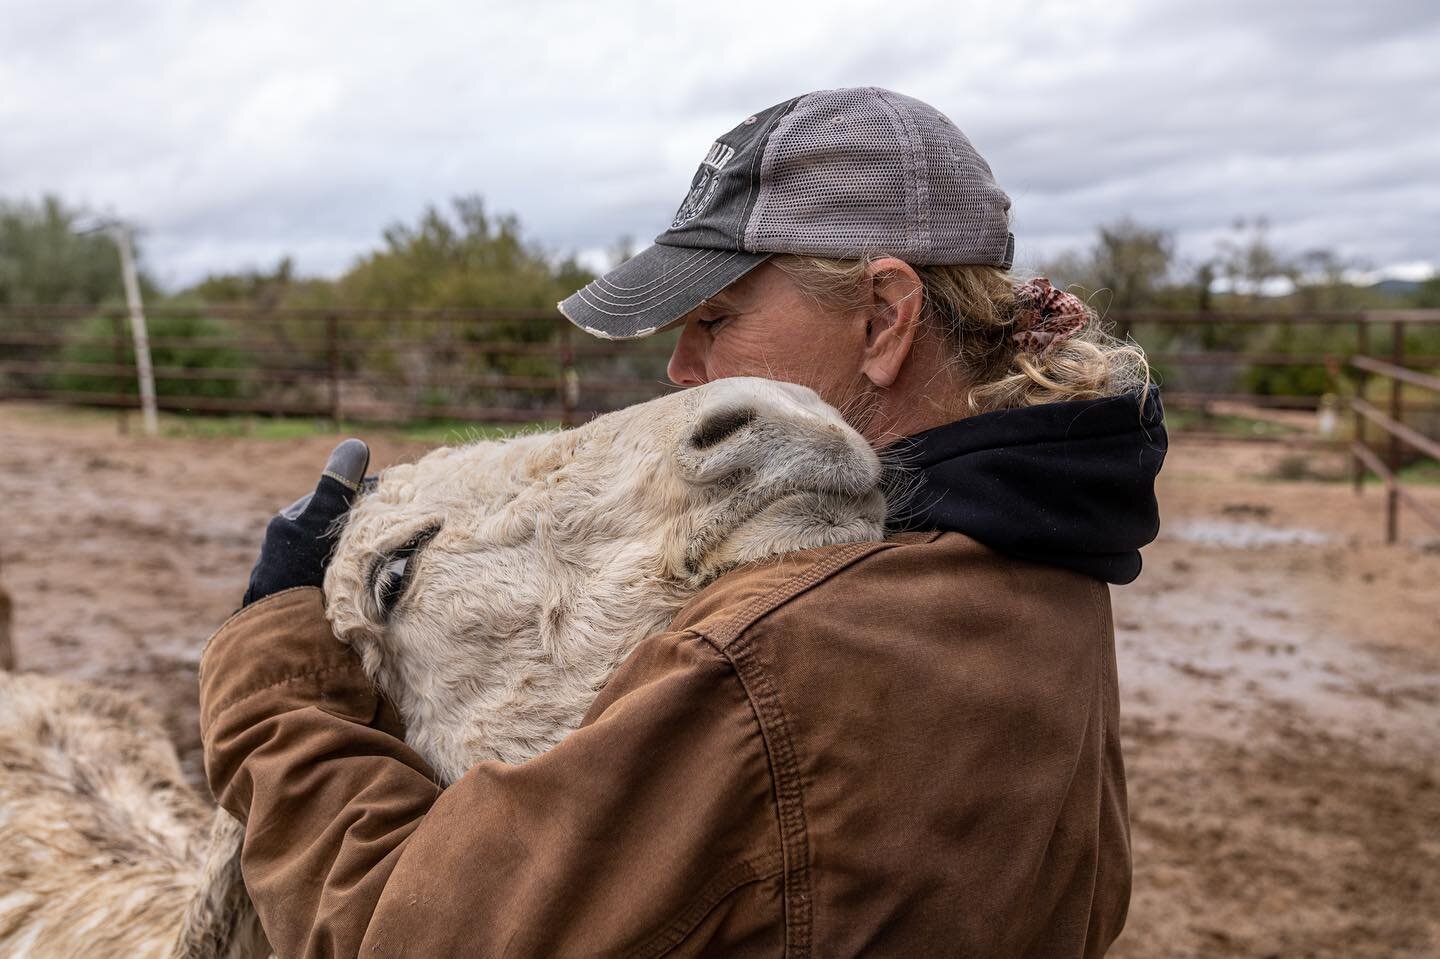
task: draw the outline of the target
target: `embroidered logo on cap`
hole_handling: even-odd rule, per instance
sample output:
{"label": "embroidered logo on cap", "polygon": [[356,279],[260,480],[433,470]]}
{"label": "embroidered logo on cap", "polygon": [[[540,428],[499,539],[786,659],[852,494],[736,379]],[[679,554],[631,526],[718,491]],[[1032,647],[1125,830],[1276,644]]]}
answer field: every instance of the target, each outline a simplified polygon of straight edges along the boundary
{"label": "embroidered logo on cap", "polygon": [[712,145],[698,168],[686,197],[677,211],[670,227],[675,230],[701,214],[714,197],[718,184],[720,172],[736,153],[735,148],[718,141]]}

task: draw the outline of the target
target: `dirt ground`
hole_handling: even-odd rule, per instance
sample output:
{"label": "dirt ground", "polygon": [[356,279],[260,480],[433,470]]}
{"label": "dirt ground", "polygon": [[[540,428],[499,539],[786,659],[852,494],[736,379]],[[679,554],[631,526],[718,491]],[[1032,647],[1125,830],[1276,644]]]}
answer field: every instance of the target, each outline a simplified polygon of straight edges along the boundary
{"label": "dirt ground", "polygon": [[[1161,478],[1163,537],[1145,551],[1146,570],[1136,584],[1114,590],[1135,864],[1131,917],[1113,954],[1125,957],[1246,956],[1436,956],[1440,950],[1440,538],[1402,514],[1402,544],[1383,544],[1383,492],[1372,486],[1358,499],[1345,483],[1274,479],[1297,474],[1293,452],[1256,443],[1193,444],[1177,439]],[[334,439],[159,438],[117,435],[114,418],[12,404],[0,406],[0,575],[15,600],[19,667],[90,679],[134,691],[165,712],[191,775],[198,771],[194,704],[196,663],[205,637],[236,607],[266,520],[274,510],[309,488]],[[423,444],[370,433],[377,466],[415,456]],[[1344,464],[1317,453],[1298,473],[1341,473]],[[1420,490],[1426,500],[1440,508],[1440,486]]]}

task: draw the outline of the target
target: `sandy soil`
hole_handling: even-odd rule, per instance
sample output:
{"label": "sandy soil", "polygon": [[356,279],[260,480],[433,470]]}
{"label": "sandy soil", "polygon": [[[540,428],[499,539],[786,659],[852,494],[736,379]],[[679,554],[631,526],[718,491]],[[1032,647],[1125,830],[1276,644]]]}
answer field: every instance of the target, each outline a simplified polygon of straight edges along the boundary
{"label": "sandy soil", "polygon": [[[1135,859],[1135,886],[1130,918],[1114,954],[1122,956],[1436,956],[1440,948],[1440,538],[1402,517],[1402,544],[1383,545],[1383,494],[1372,486],[1358,500],[1345,484],[1273,480],[1285,450],[1251,444],[1192,445],[1180,438],[1161,477],[1164,535],[1146,551],[1146,573],[1114,592]],[[308,488],[334,439],[122,438],[110,417],[0,404],[0,577],[14,597],[16,646],[21,668],[93,679],[137,692],[165,713],[192,776],[198,771],[194,707],[195,666],[205,638],[237,604],[265,522],[272,511]],[[372,435],[376,466],[417,455],[421,444]],[[1315,453],[1315,472],[1341,472],[1344,464]],[[1429,488],[1424,497],[1440,508],[1440,488]]]}

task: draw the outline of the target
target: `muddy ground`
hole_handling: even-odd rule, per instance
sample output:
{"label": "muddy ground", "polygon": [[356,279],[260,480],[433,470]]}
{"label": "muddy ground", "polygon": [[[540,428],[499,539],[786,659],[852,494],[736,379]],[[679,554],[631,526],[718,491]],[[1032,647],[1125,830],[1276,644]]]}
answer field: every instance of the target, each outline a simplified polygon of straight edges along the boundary
{"label": "muddy ground", "polygon": [[[1341,474],[1343,462],[1252,444],[1175,442],[1160,482],[1165,533],[1145,552],[1146,570],[1137,583],[1114,591],[1135,861],[1131,918],[1113,954],[1124,956],[1440,956],[1440,540],[1412,517],[1403,519],[1401,545],[1383,544],[1383,493],[1372,486],[1358,499],[1344,483],[1281,476]],[[118,435],[113,417],[0,404],[0,578],[14,596],[16,646],[21,668],[90,679],[136,692],[165,713],[190,773],[197,772],[194,674],[201,643],[237,604],[266,519],[274,509],[309,488],[334,438],[170,437],[150,440]],[[374,432],[375,466],[415,456],[425,445]],[[1440,486],[1419,491],[1440,508]]]}

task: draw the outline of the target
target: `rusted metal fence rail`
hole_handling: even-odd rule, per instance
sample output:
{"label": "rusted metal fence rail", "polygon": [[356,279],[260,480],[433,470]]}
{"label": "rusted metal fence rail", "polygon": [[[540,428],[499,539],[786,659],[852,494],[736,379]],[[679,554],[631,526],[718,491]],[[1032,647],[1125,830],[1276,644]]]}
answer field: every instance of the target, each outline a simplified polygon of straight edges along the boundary
{"label": "rusted metal fence rail", "polygon": [[[486,422],[552,421],[566,424],[661,393],[669,341],[620,344],[574,337],[570,324],[548,310],[262,310],[218,307],[186,308],[150,308],[152,348],[160,409],[183,412],[318,416],[334,420],[403,420],[449,418]],[[123,312],[67,307],[0,307],[0,397],[126,408],[136,405],[134,357]]]}
{"label": "rusted metal fence rail", "polygon": [[[192,308],[152,308],[156,329],[151,335],[163,409],[313,415],[338,419],[452,417],[504,421],[553,419],[567,422],[661,392],[670,342],[606,343],[580,335],[552,310],[277,310],[209,306]],[[1316,394],[1258,391],[1235,382],[1234,373],[1266,366],[1324,371],[1332,378],[1354,358],[1368,355],[1370,330],[1383,323],[1402,331],[1407,325],[1440,325],[1440,311],[1312,314],[1124,313],[1112,317],[1118,333],[1135,337],[1167,380],[1167,404],[1173,408],[1202,407],[1225,401],[1279,409],[1315,409]],[[0,396],[125,407],[135,403],[134,364],[124,311],[74,307],[0,307]],[[1296,330],[1353,326],[1359,334],[1351,349],[1295,349],[1287,341]],[[1417,355],[1409,361],[1422,366],[1440,364],[1440,355]]]}
{"label": "rusted metal fence rail", "polygon": [[[151,308],[151,340],[160,409],[178,412],[320,417],[339,422],[455,419],[476,422],[579,422],[597,413],[649,398],[667,389],[663,372],[674,334],[634,343],[610,343],[583,336],[553,310],[275,309],[206,306]],[[1316,410],[1321,393],[1349,393],[1354,435],[1348,440],[1310,437],[1309,441],[1349,448],[1357,491],[1368,469],[1387,485],[1387,538],[1396,540],[1400,503],[1440,530],[1440,516],[1400,483],[1399,473],[1410,459],[1440,460],[1440,402],[1406,395],[1406,390],[1429,397],[1440,392],[1440,310],[1310,314],[1124,313],[1111,316],[1116,332],[1142,344],[1165,385],[1169,409],[1212,409],[1226,403],[1281,410]],[[2,307],[0,311],[0,397],[132,409],[138,405],[133,351],[124,310],[63,306]],[[1294,370],[1304,382],[1277,382],[1272,371]],[[1373,349],[1376,330],[1389,332],[1389,349]],[[1381,433],[1380,448],[1367,442],[1367,428]],[[1407,351],[1406,340],[1414,332],[1420,349]]]}
{"label": "rusted metal fence rail", "polygon": [[[1408,328],[1435,330],[1429,350],[1413,355],[1409,361],[1422,366],[1440,366],[1440,310],[1368,311],[1303,314],[1256,313],[1228,314],[1213,313],[1129,312],[1113,316],[1117,336],[1130,336],[1146,349],[1148,358],[1166,381],[1165,403],[1172,408],[1205,408],[1218,403],[1241,403],[1261,408],[1315,410],[1323,393],[1339,392],[1346,387],[1342,373],[1353,357],[1371,354],[1372,329],[1399,328],[1402,338]],[[1328,384],[1323,391],[1269,392],[1243,389],[1229,374],[1262,367],[1280,367],[1321,373]],[[1329,331],[1327,350],[1295,348],[1295,339],[1302,331]],[[1353,344],[1341,349],[1337,332],[1347,326],[1357,333]],[[1216,376],[1196,377],[1196,371],[1216,371]],[[1432,405],[1414,406],[1415,410],[1436,408]]]}
{"label": "rusted metal fence rail", "polygon": [[[1398,474],[1403,463],[1405,447],[1440,463],[1440,443],[1404,422],[1406,409],[1403,386],[1407,385],[1427,392],[1440,394],[1440,376],[1406,367],[1405,317],[1391,320],[1391,349],[1388,361],[1360,354],[1352,356],[1349,366],[1357,372],[1360,385],[1350,403],[1354,418],[1354,434],[1350,447],[1354,465],[1354,482],[1357,493],[1361,491],[1365,470],[1377,475],[1386,485],[1386,540],[1392,544],[1398,539],[1399,507],[1402,502],[1434,529],[1440,530],[1440,513],[1428,506],[1402,485]],[[1365,385],[1370,375],[1386,381],[1389,411],[1383,412],[1366,398]],[[1367,424],[1378,427],[1386,439],[1386,454],[1383,459],[1365,442]]]}
{"label": "rusted metal fence rail", "polygon": [[[1316,410],[1320,398],[1312,393],[1274,394],[1193,388],[1185,374],[1204,369],[1249,370],[1270,366],[1323,371],[1330,393],[1349,394],[1346,405],[1353,415],[1350,439],[1305,438],[1306,445],[1338,446],[1352,457],[1354,486],[1359,494],[1367,471],[1379,477],[1386,486],[1386,539],[1392,543],[1398,539],[1399,508],[1402,503],[1430,526],[1440,531],[1440,513],[1400,482],[1400,469],[1419,460],[1440,461],[1440,401],[1407,399],[1405,387],[1432,397],[1440,391],[1440,310],[1393,310],[1311,315],[1243,315],[1132,313],[1117,317],[1118,329],[1146,347],[1149,358],[1160,370],[1170,372],[1165,396],[1168,408],[1211,408],[1225,402],[1272,409]],[[1329,351],[1294,348],[1297,331],[1338,330],[1350,326],[1355,337],[1348,349],[1341,349],[1337,336],[1325,336]],[[1377,428],[1382,436],[1380,449],[1369,443],[1366,428]],[[1246,329],[1269,331],[1263,340],[1236,334]],[[1376,332],[1388,334],[1388,349],[1376,349]],[[1412,335],[1421,342],[1419,352],[1406,349]],[[1194,332],[1189,336],[1166,336],[1176,330]],[[1375,387],[1383,385],[1383,396],[1375,396]]]}

